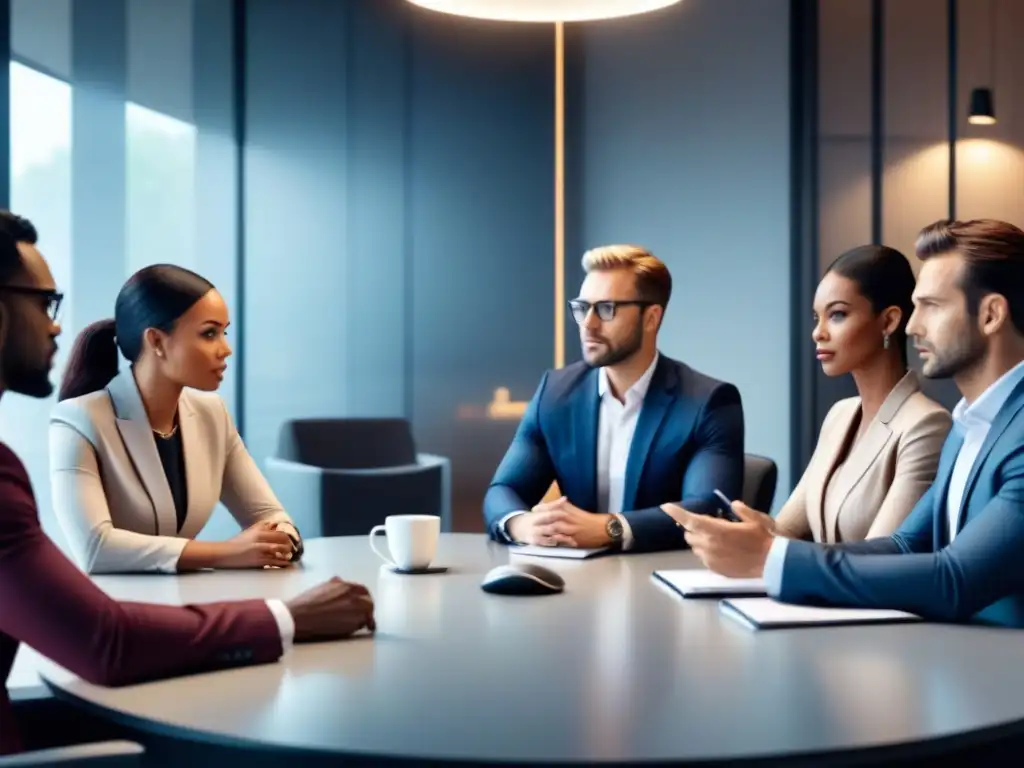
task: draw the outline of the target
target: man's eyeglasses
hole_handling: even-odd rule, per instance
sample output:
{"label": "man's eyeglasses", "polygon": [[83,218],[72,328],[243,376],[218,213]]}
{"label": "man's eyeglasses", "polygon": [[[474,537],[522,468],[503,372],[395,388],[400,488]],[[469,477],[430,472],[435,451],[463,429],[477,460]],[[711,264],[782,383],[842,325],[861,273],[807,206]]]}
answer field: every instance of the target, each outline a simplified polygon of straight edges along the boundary
{"label": "man's eyeglasses", "polygon": [[60,308],[64,297],[62,293],[55,290],[29,287],[15,286],[0,286],[0,292],[12,293],[39,297],[45,304],[45,310],[52,321],[56,321],[59,316]]}
{"label": "man's eyeglasses", "polygon": [[605,300],[591,303],[581,299],[573,299],[568,302],[574,318],[579,325],[584,322],[592,307],[600,320],[605,322],[610,321],[614,318],[618,307],[625,306],[641,306],[641,311],[647,307],[654,305],[654,302],[635,300],[625,300],[621,301]]}

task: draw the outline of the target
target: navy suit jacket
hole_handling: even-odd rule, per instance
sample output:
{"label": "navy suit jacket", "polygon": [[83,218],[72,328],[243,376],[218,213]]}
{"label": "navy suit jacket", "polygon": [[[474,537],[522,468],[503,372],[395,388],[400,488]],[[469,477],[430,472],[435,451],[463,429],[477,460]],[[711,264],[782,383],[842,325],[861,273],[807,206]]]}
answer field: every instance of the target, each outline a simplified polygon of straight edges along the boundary
{"label": "navy suit jacket", "polygon": [[944,444],[935,481],[893,537],[828,547],[800,541],[788,542],[779,598],[785,602],[904,610],[934,621],[972,621],[1024,628],[1024,381],[1015,388],[995,418],[971,470],[965,487],[956,537],[949,543],[947,495],[954,463],[964,438],[956,425]]}
{"label": "navy suit jacket", "polygon": [[[631,528],[636,552],[685,546],[681,529],[658,507],[665,502],[680,503],[694,512],[711,513],[721,508],[712,492],[718,488],[730,498],[740,498],[743,480],[744,430],[741,398],[735,386],[713,379],[661,354],[639,414],[628,457],[622,511]],[[597,460],[599,408],[598,371],[582,362],[546,372],[524,415],[512,443],[498,468],[484,499],[484,518],[491,537],[504,541],[496,526],[509,512],[532,509],[556,480],[563,495],[579,508],[593,513],[597,505]]]}

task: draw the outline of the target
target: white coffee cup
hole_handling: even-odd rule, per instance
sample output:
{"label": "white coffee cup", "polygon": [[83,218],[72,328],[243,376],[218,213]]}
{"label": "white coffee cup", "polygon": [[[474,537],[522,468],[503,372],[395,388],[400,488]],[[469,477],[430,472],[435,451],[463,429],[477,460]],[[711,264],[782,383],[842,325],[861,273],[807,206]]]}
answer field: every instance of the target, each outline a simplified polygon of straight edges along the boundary
{"label": "white coffee cup", "polygon": [[[369,534],[371,549],[384,561],[401,570],[416,570],[428,568],[436,553],[440,530],[440,516],[411,514],[413,515],[393,515],[385,517],[385,524],[374,526]],[[379,531],[385,531],[390,558],[377,548],[375,537]]]}

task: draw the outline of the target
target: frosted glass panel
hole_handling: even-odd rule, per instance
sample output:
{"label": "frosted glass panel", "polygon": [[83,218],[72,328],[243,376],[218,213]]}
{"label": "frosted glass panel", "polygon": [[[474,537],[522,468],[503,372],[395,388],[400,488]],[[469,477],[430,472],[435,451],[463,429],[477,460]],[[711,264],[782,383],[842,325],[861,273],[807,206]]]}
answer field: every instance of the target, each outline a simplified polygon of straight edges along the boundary
{"label": "frosted glass panel", "polygon": [[129,102],[126,106],[126,150],[127,253],[129,274],[144,266],[155,263],[171,263],[195,269],[196,130],[195,126]]}
{"label": "frosted glass panel", "polygon": [[[70,84],[13,61],[10,65],[11,188],[11,209],[32,220],[41,235],[38,246],[48,261],[58,286],[66,291],[71,283],[72,258],[71,239],[71,150],[72,90]],[[0,438],[18,454],[27,467],[38,501],[43,527],[60,544],[63,540],[50,509],[48,467],[48,416],[56,397],[38,401],[8,392],[0,406]],[[64,330],[52,380],[58,382],[76,327],[74,319],[74,296],[66,293],[61,316]]]}

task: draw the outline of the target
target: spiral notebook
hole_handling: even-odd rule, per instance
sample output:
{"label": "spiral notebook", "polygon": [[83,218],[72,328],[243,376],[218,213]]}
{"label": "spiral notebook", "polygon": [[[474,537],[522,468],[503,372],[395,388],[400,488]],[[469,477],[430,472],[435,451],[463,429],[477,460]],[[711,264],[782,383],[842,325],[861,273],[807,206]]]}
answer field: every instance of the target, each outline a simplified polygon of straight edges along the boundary
{"label": "spiral notebook", "polygon": [[720,602],[720,610],[724,614],[755,630],[863,624],[895,623],[921,621],[920,616],[897,610],[820,607],[780,603],[767,597],[727,599]]}
{"label": "spiral notebook", "polygon": [[762,596],[766,594],[765,584],[762,578],[742,579],[725,577],[705,569],[682,569],[678,570],[655,570],[651,576],[662,582],[685,598],[711,598],[753,596]]}

